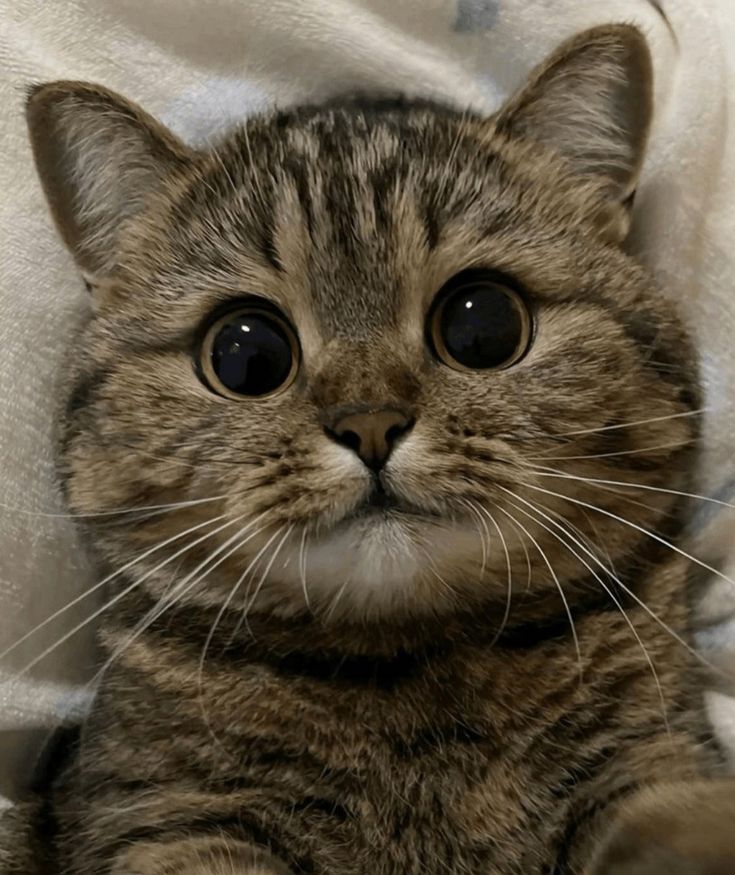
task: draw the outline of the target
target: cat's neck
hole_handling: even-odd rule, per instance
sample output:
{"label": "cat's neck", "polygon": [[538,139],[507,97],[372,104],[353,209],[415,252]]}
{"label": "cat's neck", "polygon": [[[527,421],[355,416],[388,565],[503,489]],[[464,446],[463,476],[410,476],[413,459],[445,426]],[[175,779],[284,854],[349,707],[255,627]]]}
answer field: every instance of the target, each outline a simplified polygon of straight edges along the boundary
{"label": "cat's neck", "polygon": [[[294,616],[281,617],[265,612],[254,612],[244,617],[242,611],[181,605],[171,609],[148,626],[147,633],[163,639],[175,638],[193,649],[201,650],[205,643],[209,654],[235,660],[258,651],[282,662],[312,660],[317,674],[321,665],[328,666],[342,659],[346,671],[358,673],[380,664],[402,665],[409,671],[411,661],[421,661],[447,653],[462,645],[514,650],[530,648],[549,640],[572,639],[568,615],[561,601],[549,594],[536,597],[525,594],[517,600],[512,612],[507,614],[504,603],[477,604],[465,611],[435,616],[414,616],[392,620],[385,618],[361,621],[329,620],[305,611]],[[137,593],[120,602],[113,621],[133,629],[148,612],[155,608],[155,599],[143,593]],[[599,613],[619,609],[605,593],[590,593],[588,598],[575,606],[578,613]]]}

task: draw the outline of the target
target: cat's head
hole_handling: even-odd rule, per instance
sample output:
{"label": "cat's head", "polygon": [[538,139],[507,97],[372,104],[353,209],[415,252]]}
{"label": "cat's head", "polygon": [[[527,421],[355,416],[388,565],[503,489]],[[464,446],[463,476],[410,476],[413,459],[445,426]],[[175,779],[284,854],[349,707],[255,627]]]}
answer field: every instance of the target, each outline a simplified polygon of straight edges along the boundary
{"label": "cat's head", "polygon": [[419,614],[496,603],[498,618],[515,592],[552,595],[560,612],[559,581],[569,602],[604,586],[603,564],[624,570],[642,559],[647,530],[660,529],[672,509],[673,496],[656,490],[681,488],[696,433],[696,368],[684,330],[647,273],[622,250],[650,123],[651,61],[643,37],[631,26],[608,26],[587,32],[564,44],[490,120],[428,104],[347,102],[256,117],[211,151],[193,151],[136,106],[96,86],[61,82],[35,88],[27,112],[36,162],[58,227],[91,288],[93,316],[75,346],[74,385],[63,430],[62,467],[70,508],[93,518],[96,544],[111,563],[164,597],[290,613],[307,607],[335,618]]}

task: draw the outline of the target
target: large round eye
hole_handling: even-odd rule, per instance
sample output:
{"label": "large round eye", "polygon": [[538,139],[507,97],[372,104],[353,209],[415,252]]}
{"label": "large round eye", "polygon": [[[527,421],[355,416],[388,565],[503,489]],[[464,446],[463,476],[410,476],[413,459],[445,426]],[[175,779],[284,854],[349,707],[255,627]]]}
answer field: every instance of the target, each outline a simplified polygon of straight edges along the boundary
{"label": "large round eye", "polygon": [[518,361],[527,352],[532,332],[532,319],[528,308],[520,294],[492,274],[469,273],[453,278],[441,291],[430,317],[429,329],[432,343],[437,355],[448,365],[458,370],[505,369]]}
{"label": "large round eye", "polygon": [[223,395],[241,398],[270,396],[286,388],[293,380],[298,369],[299,349],[295,334],[285,320],[275,312],[254,305],[231,310],[212,323],[206,332],[200,351],[200,362],[202,371],[210,388]]}

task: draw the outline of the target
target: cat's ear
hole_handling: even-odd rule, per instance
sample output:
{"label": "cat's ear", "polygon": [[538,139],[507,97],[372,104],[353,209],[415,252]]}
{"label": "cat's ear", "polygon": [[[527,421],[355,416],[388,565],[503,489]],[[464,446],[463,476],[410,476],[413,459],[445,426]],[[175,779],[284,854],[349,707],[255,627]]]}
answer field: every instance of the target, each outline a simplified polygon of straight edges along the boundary
{"label": "cat's ear", "polygon": [[183,143],[139,107],[100,86],[77,82],[57,82],[33,87],[28,96],[26,112],[33,152],[39,175],[57,227],[88,282],[93,286],[114,271],[120,230],[125,221],[140,211],[149,196],[171,172],[188,160],[192,153]]}
{"label": "cat's ear", "polygon": [[496,128],[507,135],[535,141],[554,150],[565,158],[575,172],[604,182],[608,203],[598,221],[608,240],[622,241],[628,233],[630,206],[643,160],[652,114],[652,63],[646,40],[638,29],[629,25],[605,25],[583,32],[564,43],[534,71],[525,87],[502,107],[495,119]]}

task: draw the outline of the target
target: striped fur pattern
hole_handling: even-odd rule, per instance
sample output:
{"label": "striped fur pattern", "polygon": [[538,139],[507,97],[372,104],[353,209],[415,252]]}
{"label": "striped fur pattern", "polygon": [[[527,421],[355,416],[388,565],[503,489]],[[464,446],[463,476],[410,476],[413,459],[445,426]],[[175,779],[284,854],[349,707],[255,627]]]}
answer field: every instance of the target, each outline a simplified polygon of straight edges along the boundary
{"label": "striped fur pattern", "polygon": [[[211,152],[193,152],[138,108],[99,87],[67,82],[42,86],[29,97],[29,121],[38,167],[57,223],[92,290],[93,314],[75,345],[67,413],[61,429],[61,474],[70,509],[86,516],[90,543],[105,573],[116,573],[101,633],[105,670],[95,704],[66,769],[27,819],[38,823],[35,852],[0,851],[5,870],[80,875],[362,875],[461,875],[599,875],[731,871],[735,853],[723,824],[732,816],[733,795],[703,713],[701,672],[689,646],[691,574],[687,561],[666,544],[678,544],[698,437],[697,359],[671,304],[624,248],[631,197],[641,165],[650,115],[650,62],[643,38],[631,27],[611,26],[580,34],[537,70],[524,90],[490,120],[426,102],[352,99],[254,117]],[[438,290],[457,272],[486,266],[513,278],[532,306],[536,331],[528,355],[511,369],[484,374],[452,370],[436,360],[426,340],[426,319]],[[298,334],[303,363],[292,387],[271,399],[235,401],[213,394],[199,378],[195,354],[203,323],[225,302],[251,295],[269,299],[286,315]],[[355,515],[370,488],[370,475],[354,453],[330,440],[323,427],[338,413],[384,406],[407,410],[416,424],[391,455],[382,477],[400,507],[380,515]],[[683,788],[695,781],[702,800],[695,813],[681,803]]]}

